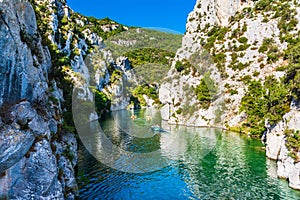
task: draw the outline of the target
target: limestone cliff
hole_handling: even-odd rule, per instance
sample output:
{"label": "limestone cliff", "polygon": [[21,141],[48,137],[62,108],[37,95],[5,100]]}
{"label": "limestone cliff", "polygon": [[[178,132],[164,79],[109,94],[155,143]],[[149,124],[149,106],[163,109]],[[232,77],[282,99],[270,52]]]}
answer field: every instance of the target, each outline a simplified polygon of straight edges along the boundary
{"label": "limestone cliff", "polygon": [[75,198],[77,195],[77,185],[75,179],[74,168],[77,162],[77,142],[75,136],[68,131],[62,129],[62,108],[59,103],[63,100],[62,92],[57,86],[56,81],[48,77],[52,69],[51,57],[49,49],[42,44],[41,34],[38,32],[35,13],[30,3],[26,0],[6,1],[0,1],[1,14],[0,47],[1,51],[0,98],[0,104],[1,108],[0,117],[0,124],[1,128],[0,135],[0,164],[0,171],[1,175],[0,180],[0,198],[18,199],[45,198],[52,199]]}
{"label": "limestone cliff", "polygon": [[267,156],[278,161],[278,175],[288,179],[291,187],[300,189],[298,144],[297,135],[300,128],[298,121],[299,109],[298,103],[299,99],[299,80],[298,55],[297,50],[299,38],[299,24],[300,9],[298,1],[271,1],[267,0],[253,1],[231,1],[199,0],[188,17],[185,35],[183,39],[182,46],[177,52],[173,66],[159,92],[160,100],[164,105],[161,111],[162,117],[170,123],[194,126],[216,126],[245,133],[254,137],[260,137],[262,134],[267,146]]}
{"label": "limestone cliff", "polygon": [[[26,0],[0,0],[0,47],[1,51],[0,60],[0,198],[15,199],[76,199],[78,195],[75,173],[77,162],[77,141],[72,116],[72,92],[74,87],[80,87],[83,92],[79,94],[79,98],[90,101],[94,100],[93,92],[89,86],[91,82],[103,78],[96,73],[92,73],[85,61],[86,56],[99,48],[103,48],[103,39],[116,33],[123,31],[124,27],[108,19],[100,20],[85,17],[72,11],[63,0],[30,1]],[[91,113],[90,119],[98,118],[95,113]],[[96,24],[98,29],[93,28]]]}

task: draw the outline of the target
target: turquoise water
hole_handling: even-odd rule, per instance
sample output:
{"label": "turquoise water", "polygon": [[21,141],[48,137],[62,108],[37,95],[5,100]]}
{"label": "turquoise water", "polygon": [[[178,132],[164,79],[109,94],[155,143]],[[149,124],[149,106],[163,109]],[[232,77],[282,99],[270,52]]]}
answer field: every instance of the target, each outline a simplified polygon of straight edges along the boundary
{"label": "turquoise water", "polygon": [[[136,120],[130,120],[131,113],[127,111],[119,111],[106,116],[99,129],[98,122],[91,123],[88,131],[79,137],[83,140],[79,150],[79,190],[81,199],[206,199],[300,199],[300,193],[289,188],[287,182],[276,178],[276,163],[266,158],[260,141],[240,137],[237,133],[226,132],[216,129],[179,127],[166,125],[160,119],[159,114],[152,110],[144,110],[134,113],[138,116]],[[157,124],[164,128],[168,132],[158,133],[151,131],[151,126]],[[104,142],[106,137],[116,147],[113,153],[111,147]]]}

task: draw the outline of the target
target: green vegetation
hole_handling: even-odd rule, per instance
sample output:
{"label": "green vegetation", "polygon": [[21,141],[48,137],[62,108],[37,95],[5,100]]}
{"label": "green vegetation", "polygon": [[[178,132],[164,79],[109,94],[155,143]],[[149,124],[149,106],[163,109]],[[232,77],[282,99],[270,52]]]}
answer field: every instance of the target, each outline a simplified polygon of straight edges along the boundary
{"label": "green vegetation", "polygon": [[269,63],[278,61],[280,57],[282,57],[283,54],[279,50],[273,38],[264,38],[263,43],[259,49],[258,51],[261,53],[266,53],[268,58],[267,60]]}
{"label": "green vegetation", "polygon": [[271,76],[267,77],[265,83],[263,84],[259,81],[251,81],[248,87],[248,91],[242,99],[241,111],[245,111],[248,116],[247,122],[242,125],[247,133],[248,130],[252,136],[258,136],[260,137],[265,130],[265,120],[268,120],[269,125],[273,125],[282,119],[282,116],[289,111],[291,99],[289,93],[288,88],[283,84],[275,79],[275,78]]}
{"label": "green vegetation", "polygon": [[250,64],[251,63],[246,63],[238,62],[238,63],[231,65],[228,66],[234,70],[242,70],[249,66]]}
{"label": "green vegetation", "polygon": [[138,49],[125,53],[124,56],[128,57],[133,68],[134,66],[150,63],[154,63],[166,65],[170,65],[170,59],[174,57],[175,55],[175,53],[167,51],[167,50],[160,49],[154,48],[141,48],[143,49]]}
{"label": "green vegetation", "polygon": [[189,61],[185,59],[181,60],[183,61],[176,61],[175,68],[178,71],[176,72],[181,72],[185,75],[187,75],[191,72],[191,68],[193,68],[193,67]]}
{"label": "green vegetation", "polygon": [[[154,100],[155,104],[159,104],[158,96],[152,85],[161,83],[166,76],[171,66],[171,62],[173,59],[178,48],[180,48],[181,44],[182,35],[178,35],[140,28],[129,28],[129,30],[116,35],[108,39],[105,43],[107,49],[112,51],[114,59],[120,56],[124,56],[128,58],[138,80],[138,85],[132,82],[128,89],[131,91],[132,95],[131,99],[134,103],[136,108],[146,105],[143,95],[146,95]],[[110,81],[115,80],[116,74],[115,72],[111,71],[112,76]]]}
{"label": "green vegetation", "polygon": [[229,89],[229,93],[232,95],[238,94],[238,91],[234,89]]}
{"label": "green vegetation", "polygon": [[182,35],[173,34],[161,32],[154,30],[139,28],[129,28],[129,30],[113,36],[109,38],[105,41],[106,48],[111,50],[114,58],[116,58],[129,52],[134,51],[138,49],[142,50],[143,49],[158,49],[167,51],[175,54],[176,52],[181,46]]}
{"label": "green vegetation", "polygon": [[253,74],[254,77],[256,77],[260,75],[260,72],[258,71],[254,71]]}
{"label": "green vegetation", "polygon": [[300,150],[300,134],[298,129],[297,131],[286,129],[284,132],[284,133],[286,137],[286,147],[288,148],[289,152],[289,156],[291,156],[296,162],[300,162],[300,157],[299,159],[298,153]]}
{"label": "green vegetation", "polygon": [[170,70],[170,66],[169,65],[165,65],[153,63],[146,63],[148,64],[144,64],[136,66],[135,66],[134,70],[137,77],[138,81],[140,84],[153,83],[162,83],[164,79],[167,75],[168,71]]}
{"label": "green vegetation", "polygon": [[218,53],[213,52],[212,55],[213,60],[216,65],[216,66],[221,73],[221,77],[224,78],[226,77],[225,70],[226,54],[222,52]]}
{"label": "green vegetation", "polygon": [[284,79],[284,82],[288,85],[293,96],[296,100],[299,100],[300,94],[300,66],[298,62],[298,58],[297,58],[300,54],[299,55],[299,50],[296,49],[297,45],[287,50],[287,56],[290,57],[289,61],[290,61],[286,75]]}
{"label": "green vegetation", "polygon": [[[273,18],[274,19],[278,19],[278,27],[281,33],[282,38],[296,27],[297,23],[298,23],[296,18],[295,17],[296,13],[297,13],[295,9],[291,7],[291,2],[287,0],[277,1],[279,0],[259,0],[255,5],[253,11],[258,12],[258,11],[262,13],[265,17],[264,20],[266,23],[269,19]],[[272,17],[268,14],[266,14],[270,12],[274,13],[273,14]]]}
{"label": "green vegetation", "polygon": [[[114,21],[108,18],[100,19],[98,19],[94,17],[87,17],[86,23],[84,27],[84,29],[89,29],[93,32],[97,34],[104,39],[106,39],[110,37],[125,31],[125,29],[123,25],[121,25]],[[109,30],[110,31],[106,31],[104,30],[105,28]]]}
{"label": "green vegetation", "polygon": [[246,75],[242,77],[238,80],[244,82],[244,84],[249,84],[252,79],[251,75]]}
{"label": "green vegetation", "polygon": [[223,40],[225,36],[225,35],[228,31],[229,29],[226,27],[222,27],[222,28],[218,26],[213,26],[207,34],[207,36],[212,37],[213,35],[216,39],[221,40]]}
{"label": "green vegetation", "polygon": [[209,105],[210,107],[211,102],[215,100],[218,90],[216,85],[215,84],[214,80],[210,78],[210,74],[208,71],[201,80],[199,85],[195,88],[195,92],[197,96],[197,100],[199,101],[201,106],[205,109],[208,109]]}
{"label": "green vegetation", "polygon": [[247,43],[248,41],[249,40],[245,37],[241,37],[237,40],[241,43]]}
{"label": "green vegetation", "polygon": [[266,108],[264,96],[266,92],[261,83],[257,81],[254,81],[249,84],[248,91],[248,92],[242,99],[242,104],[241,111],[245,111],[246,112],[248,116],[247,121],[248,119],[248,123],[243,125],[245,126],[249,126],[250,128],[250,133],[253,135],[258,135],[262,134],[265,130],[264,125],[264,119],[266,112]]}
{"label": "green vegetation", "polygon": [[278,71],[279,69],[283,70],[286,70],[286,74],[284,79],[284,83],[288,86],[295,100],[299,100],[300,94],[300,67],[299,63],[300,59],[300,53],[299,49],[300,45],[300,36],[298,32],[292,39],[291,37],[293,36],[289,36],[285,38],[286,42],[288,42],[288,48],[285,50],[284,55],[284,59],[288,61],[288,65],[284,66],[278,67]]}
{"label": "green vegetation", "polygon": [[110,103],[111,103],[109,99],[105,93],[98,90],[93,91],[95,92],[95,107],[97,114],[101,115],[104,111],[109,111],[110,107]]}
{"label": "green vegetation", "polygon": [[208,31],[207,36],[210,38],[207,38],[206,42],[203,47],[207,50],[209,50],[210,52],[211,48],[213,48],[216,41],[217,40],[223,40],[226,34],[229,30],[227,27],[224,27],[222,28],[218,26],[214,26]]}
{"label": "green vegetation", "polygon": [[158,98],[158,95],[156,91],[156,88],[148,84],[143,84],[145,85],[140,85],[135,88],[132,92],[132,96],[131,101],[133,101],[135,108],[137,108],[141,106],[147,106],[147,104],[143,96],[144,95],[145,95],[152,99],[152,101],[153,99],[155,104],[160,104],[160,102]]}
{"label": "green vegetation", "polygon": [[262,0],[258,1],[255,5],[254,10],[257,11],[270,11],[272,8],[272,2],[275,0]]}
{"label": "green vegetation", "polygon": [[[227,26],[222,28],[218,26],[212,26],[207,33],[208,38],[202,42],[205,44],[203,45],[204,49],[205,49],[211,53],[213,60],[221,74],[221,78],[226,78],[228,76],[225,72],[226,54],[225,55],[226,49],[225,51],[224,46],[220,49],[216,50],[215,45],[217,43],[219,44],[225,42],[223,41],[225,36],[230,30]],[[251,45],[247,43],[248,41],[247,37],[242,36],[247,29],[247,25],[245,22],[242,28],[240,26],[236,29],[231,31],[231,35],[230,39],[233,39],[233,43],[237,43],[237,40],[240,44],[239,45],[235,44],[234,45],[230,47],[232,52],[234,52],[230,55],[232,56],[232,63],[228,66],[234,69],[234,70],[238,69],[241,70],[249,66],[249,63],[244,63],[238,62],[238,56],[242,57],[243,51],[247,50]],[[240,56],[236,53],[237,52],[241,51]]]}
{"label": "green vegetation", "polygon": [[[288,43],[288,48],[283,52],[278,47],[279,44],[272,38],[276,35],[264,39],[261,47],[257,48],[257,41],[253,43],[251,50],[257,50],[261,53],[266,55],[267,59],[267,64],[275,63],[280,59],[284,60],[286,64],[283,66],[277,67],[276,71],[286,71],[286,75],[283,80],[278,80],[271,76],[266,78],[265,81],[261,80],[253,81],[252,78],[261,75],[258,71],[253,72],[252,76],[248,75],[242,77],[238,79],[248,85],[248,90],[242,101],[241,111],[245,111],[248,116],[247,121],[242,126],[236,128],[255,136],[260,136],[265,130],[265,121],[273,125],[282,119],[282,117],[289,109],[292,98],[299,100],[300,92],[300,37],[300,33],[295,31],[293,33],[298,22],[295,16],[298,12],[291,6],[298,3],[285,0],[281,1],[277,0],[260,0],[255,2],[254,8],[244,8],[243,11],[230,18],[230,25],[239,25],[234,30],[222,28],[217,26],[207,27],[203,30],[208,37],[201,40],[202,45],[212,56],[214,62],[221,73],[221,77],[227,77],[223,75],[226,62],[226,55],[231,55],[231,63],[227,66],[235,70],[242,70],[248,67],[253,62],[241,62],[240,58],[244,57],[245,51],[251,46],[248,42],[248,40],[244,35],[248,28],[246,22],[240,23],[242,19],[255,17],[259,14],[263,15],[263,22],[268,22],[272,19],[278,21],[278,27],[280,31],[280,41]],[[203,80],[202,80],[196,91],[198,99],[204,100],[208,101],[208,93]],[[231,33],[229,39],[232,41],[228,43],[228,48],[219,45],[224,44],[224,37],[229,30]],[[234,95],[238,92],[226,85],[227,92]],[[259,57],[258,62],[265,61],[264,57]],[[260,63],[262,69],[266,63]],[[179,70],[181,70],[180,65],[177,65]]]}
{"label": "green vegetation", "polygon": [[123,73],[122,72],[122,71],[116,69],[114,70],[113,71],[111,75],[110,80],[111,83],[115,83],[121,80],[122,80]]}
{"label": "green vegetation", "polygon": [[[245,111],[247,115],[247,121],[243,123],[241,127],[236,127],[241,131],[248,133],[255,137],[255,136],[260,137],[265,130],[265,124],[266,120],[272,126],[282,119],[282,116],[289,111],[292,98],[298,99],[300,92],[300,64],[299,66],[300,55],[299,51],[300,43],[299,34],[291,34],[291,31],[295,29],[297,22],[295,16],[296,12],[291,6],[290,1],[261,0],[255,3],[255,7],[248,12],[258,12],[262,14],[266,20],[263,21],[267,22],[272,18],[278,20],[278,27],[280,31],[280,36],[281,42],[288,42],[288,48],[284,52],[280,51],[274,39],[272,38],[265,38],[258,52],[266,54],[268,63],[273,63],[282,58],[286,61],[287,65],[277,67],[276,71],[286,71],[286,76],[280,81],[271,76],[266,78],[264,82],[261,80],[253,81],[251,76],[242,77],[239,81],[242,81],[246,84],[248,84],[248,91],[242,99],[241,111]],[[295,152],[299,152],[299,148],[296,148],[299,137],[296,133],[289,133],[287,136],[287,145],[291,152],[291,156],[295,158]],[[238,63],[238,56],[235,52],[231,54],[232,60],[230,67],[237,69],[241,69],[245,68],[242,64]],[[247,43],[246,38],[241,37],[237,40],[243,44]],[[259,76],[259,72],[255,71],[252,76]],[[234,47],[233,49],[237,51],[241,49],[240,47]],[[262,57],[259,62],[263,61]],[[264,67],[263,63],[260,67]],[[237,36],[235,33],[233,35]]]}

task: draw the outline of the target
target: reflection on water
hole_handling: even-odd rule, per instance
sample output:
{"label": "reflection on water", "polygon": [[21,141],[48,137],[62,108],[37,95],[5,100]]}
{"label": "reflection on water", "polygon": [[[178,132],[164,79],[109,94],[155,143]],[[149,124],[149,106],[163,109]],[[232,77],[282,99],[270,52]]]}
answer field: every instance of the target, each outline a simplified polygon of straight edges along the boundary
{"label": "reflection on water", "polygon": [[[134,121],[130,119],[131,114],[128,110],[111,113],[99,126],[97,122],[91,123],[85,134],[81,134],[80,137],[85,147],[81,145],[79,151],[79,176],[80,198],[86,199],[206,199],[300,199],[299,192],[290,189],[285,181],[278,180],[276,176],[276,163],[265,159],[265,151],[262,151],[260,141],[242,138],[237,134],[214,129],[196,128],[172,126],[162,122],[158,113],[153,110],[142,110],[134,114],[138,117]],[[158,133],[151,131],[151,126],[157,124],[162,127],[167,133]]]}

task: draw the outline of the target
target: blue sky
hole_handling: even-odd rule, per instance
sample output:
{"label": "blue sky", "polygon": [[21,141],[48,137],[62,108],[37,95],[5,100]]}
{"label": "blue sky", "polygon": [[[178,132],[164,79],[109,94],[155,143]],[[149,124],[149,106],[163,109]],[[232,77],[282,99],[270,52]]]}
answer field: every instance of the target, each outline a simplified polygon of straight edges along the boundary
{"label": "blue sky", "polygon": [[93,16],[99,18],[103,18],[108,17],[122,24],[130,26],[151,27],[170,29],[181,33],[185,33],[185,26],[187,18],[188,13],[192,11],[195,4],[197,0],[146,0],[142,1],[134,0],[67,0],[68,5],[75,11],[88,16]]}

